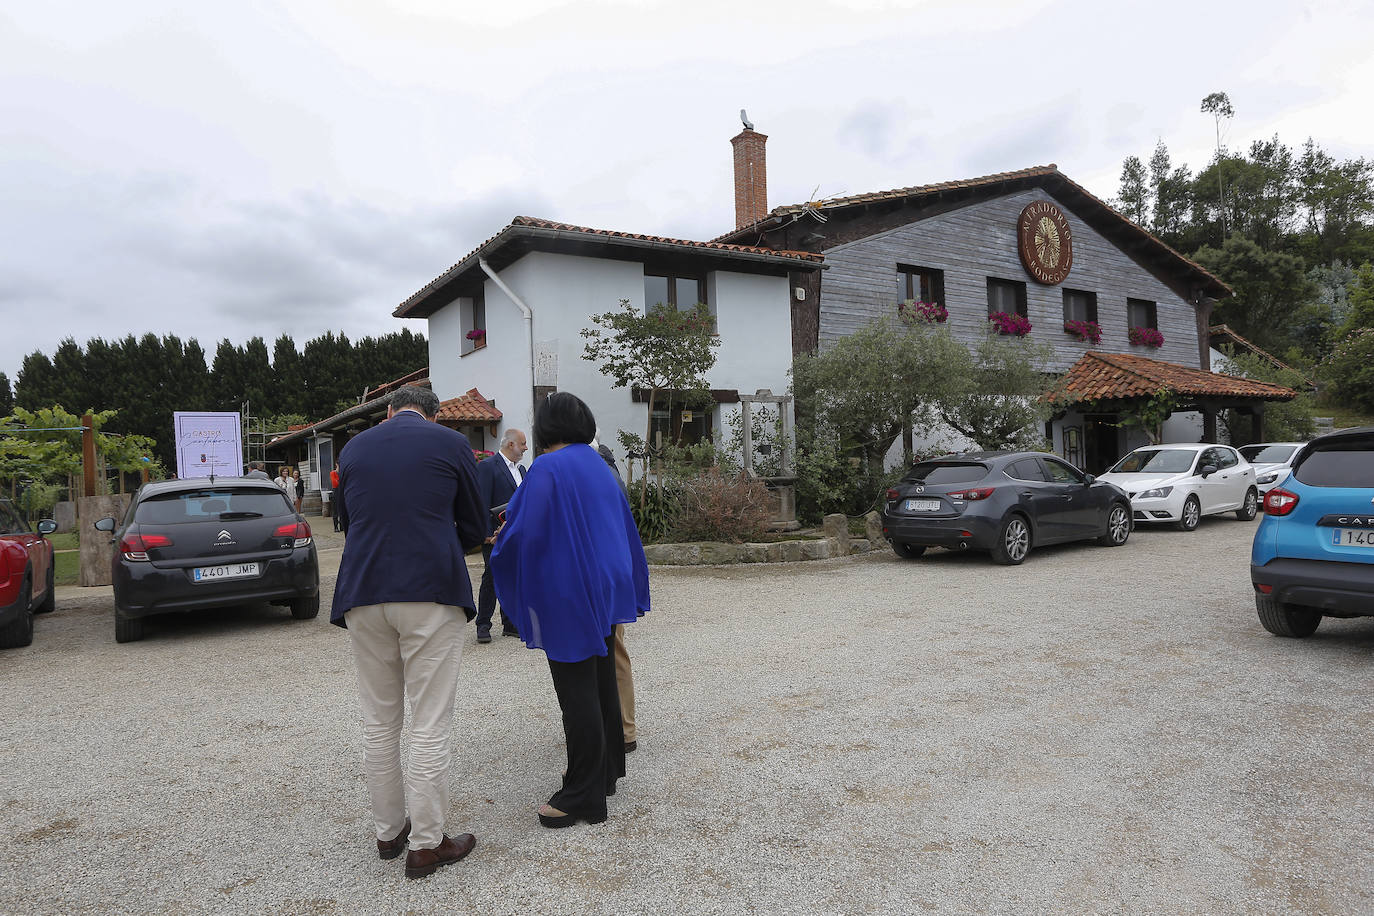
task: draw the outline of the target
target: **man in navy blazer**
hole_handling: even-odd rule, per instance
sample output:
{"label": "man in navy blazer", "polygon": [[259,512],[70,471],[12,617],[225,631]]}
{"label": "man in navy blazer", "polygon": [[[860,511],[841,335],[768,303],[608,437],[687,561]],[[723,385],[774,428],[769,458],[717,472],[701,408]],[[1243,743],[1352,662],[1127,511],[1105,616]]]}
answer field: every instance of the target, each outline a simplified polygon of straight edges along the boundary
{"label": "man in navy blazer", "polygon": [[[524,469],[519,462],[527,448],[526,435],[518,429],[508,429],[503,435],[497,454],[480,462],[477,467],[477,482],[481,501],[490,508],[501,506],[509,502],[523,477]],[[479,590],[476,621],[478,643],[491,642],[490,630],[496,603],[496,596],[490,566],[493,536],[497,526],[494,518],[487,512],[487,536],[483,546],[483,555],[487,565],[483,573]],[[519,637],[518,629],[502,609],[503,635]]]}
{"label": "man in navy blazer", "polygon": [[[463,554],[485,539],[487,507],[478,496],[475,459],[466,436],[432,422],[440,402],[428,389],[406,386],[390,396],[387,421],[352,438],[340,452],[337,508],[346,539],[334,593],[331,622],[348,630],[355,662],[363,718],[364,760],[380,858],[396,858],[409,842],[406,877],[423,877],[466,856],[476,843],[472,835],[446,836],[452,721],[465,622],[473,616],[472,588]],[[407,695],[412,714],[409,768],[403,769],[400,744]]]}

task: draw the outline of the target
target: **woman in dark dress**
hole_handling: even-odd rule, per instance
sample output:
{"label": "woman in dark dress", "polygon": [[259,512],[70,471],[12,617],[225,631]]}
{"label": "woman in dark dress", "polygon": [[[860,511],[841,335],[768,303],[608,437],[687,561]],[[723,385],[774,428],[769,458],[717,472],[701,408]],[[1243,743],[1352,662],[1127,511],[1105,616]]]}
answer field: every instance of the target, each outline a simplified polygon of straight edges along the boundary
{"label": "woman in dark dress", "polygon": [[498,599],[528,647],[545,650],[562,715],[567,751],[567,767],[562,786],[538,812],[545,827],[565,827],[582,820],[595,824],[607,818],[606,797],[616,792],[616,780],[624,775],[625,751],[613,653],[613,627],[634,621],[649,609],[648,572],[643,547],[624,492],[599,454],[589,445],[597,429],[589,408],[575,396],[561,391],[548,396],[532,426],[536,449],[540,451],[509,504],[490,559]]}

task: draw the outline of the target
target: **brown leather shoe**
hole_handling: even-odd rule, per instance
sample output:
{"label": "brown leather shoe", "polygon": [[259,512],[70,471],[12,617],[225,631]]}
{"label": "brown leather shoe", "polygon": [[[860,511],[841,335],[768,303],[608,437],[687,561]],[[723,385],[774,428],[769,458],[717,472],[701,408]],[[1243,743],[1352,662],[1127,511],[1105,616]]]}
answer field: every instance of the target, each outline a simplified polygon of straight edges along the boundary
{"label": "brown leather shoe", "polygon": [[473,834],[461,834],[456,837],[444,836],[440,845],[432,849],[412,849],[407,853],[405,872],[406,878],[418,878],[430,875],[440,867],[460,861],[472,851],[476,842]]}
{"label": "brown leather shoe", "polygon": [[405,849],[407,840],[411,830],[411,823],[408,818],[400,833],[394,838],[390,840],[377,840],[377,845],[379,857],[384,860],[389,860],[398,857]]}

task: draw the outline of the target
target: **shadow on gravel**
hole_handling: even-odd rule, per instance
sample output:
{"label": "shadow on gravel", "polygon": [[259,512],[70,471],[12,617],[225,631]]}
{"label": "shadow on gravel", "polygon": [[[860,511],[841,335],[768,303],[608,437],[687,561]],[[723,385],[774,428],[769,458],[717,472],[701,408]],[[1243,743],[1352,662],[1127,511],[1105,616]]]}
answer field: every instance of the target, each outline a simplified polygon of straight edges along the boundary
{"label": "shadow on gravel", "polygon": [[200,641],[232,637],[244,632],[313,624],[319,619],[298,621],[292,618],[288,608],[264,604],[248,604],[181,613],[156,615],[145,618],[143,641],[154,641],[170,643],[193,640]]}

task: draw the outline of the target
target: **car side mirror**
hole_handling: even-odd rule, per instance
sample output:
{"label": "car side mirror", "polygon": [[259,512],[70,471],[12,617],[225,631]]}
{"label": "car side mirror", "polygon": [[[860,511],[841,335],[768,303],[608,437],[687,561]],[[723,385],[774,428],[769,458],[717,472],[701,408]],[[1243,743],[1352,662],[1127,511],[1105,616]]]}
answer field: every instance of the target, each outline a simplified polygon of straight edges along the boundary
{"label": "car side mirror", "polygon": [[1085,478],[1085,485],[1089,486],[1093,484],[1097,479],[1095,475],[1091,474],[1086,474],[1084,480]]}
{"label": "car side mirror", "polygon": [[114,532],[116,525],[116,520],[112,517],[106,517],[96,521],[92,526],[97,530],[108,532]]}
{"label": "car side mirror", "polygon": [[1217,472],[1218,470],[1217,466],[1211,464],[1203,466],[1200,470],[1200,476],[1204,479]]}
{"label": "car side mirror", "polygon": [[57,524],[54,520],[48,519],[44,519],[39,521],[37,528],[38,533],[42,536],[50,535],[57,530]]}

